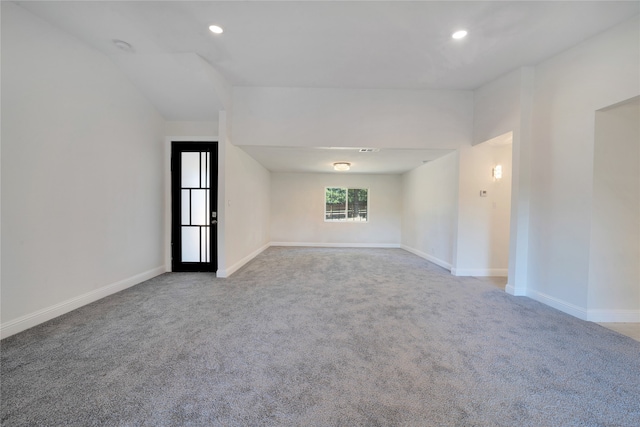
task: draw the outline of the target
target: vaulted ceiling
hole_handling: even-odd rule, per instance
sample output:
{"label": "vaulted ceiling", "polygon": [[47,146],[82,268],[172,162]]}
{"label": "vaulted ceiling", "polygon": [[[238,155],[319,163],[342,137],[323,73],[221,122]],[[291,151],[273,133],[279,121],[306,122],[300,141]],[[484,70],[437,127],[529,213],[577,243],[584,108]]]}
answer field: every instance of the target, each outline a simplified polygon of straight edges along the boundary
{"label": "vaulted ceiling", "polygon": [[[640,13],[640,2],[634,1],[40,1],[18,1],[20,6],[71,34],[109,57],[147,97],[167,120],[210,120],[226,103],[216,87],[216,76],[221,76],[232,86],[340,88],[473,90],[519,67],[535,64]],[[451,39],[452,32],[462,28],[469,32],[464,40]],[[118,49],[113,40],[121,40],[131,45],[129,52]],[[217,35],[208,30],[210,24],[220,25],[225,33]]]}
{"label": "vaulted ceiling", "polygon": [[[19,5],[62,28],[112,58],[152,99],[169,120],[202,119],[199,109],[214,89],[203,74],[202,67],[213,66],[234,86],[423,89],[474,89],[518,67],[532,65],[639,13],[639,2],[632,1],[278,1],[20,1]],[[113,44],[113,40],[122,40],[133,46],[133,52],[123,52]],[[451,39],[452,31],[467,28],[469,36],[459,41]],[[182,91],[193,107],[185,112],[183,102],[175,102]],[[226,31],[218,36],[207,29],[212,24],[220,25]]]}

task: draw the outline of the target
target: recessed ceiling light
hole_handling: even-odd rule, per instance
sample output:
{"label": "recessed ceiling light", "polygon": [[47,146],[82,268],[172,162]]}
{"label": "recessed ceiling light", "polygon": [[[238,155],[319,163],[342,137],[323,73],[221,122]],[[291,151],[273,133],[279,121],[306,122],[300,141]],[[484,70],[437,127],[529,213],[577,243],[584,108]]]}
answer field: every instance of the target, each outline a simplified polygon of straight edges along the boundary
{"label": "recessed ceiling light", "polygon": [[457,31],[452,34],[452,38],[457,39],[461,39],[467,36],[468,32],[465,30],[460,30],[458,31]]}
{"label": "recessed ceiling light", "polygon": [[223,33],[223,29],[220,27],[216,25],[211,25],[210,27],[209,25],[209,30],[214,33],[216,34],[220,34]]}
{"label": "recessed ceiling light", "polygon": [[131,53],[134,52],[133,46],[130,44],[124,41],[115,39],[116,40],[112,40],[113,44],[119,49],[125,52]]}

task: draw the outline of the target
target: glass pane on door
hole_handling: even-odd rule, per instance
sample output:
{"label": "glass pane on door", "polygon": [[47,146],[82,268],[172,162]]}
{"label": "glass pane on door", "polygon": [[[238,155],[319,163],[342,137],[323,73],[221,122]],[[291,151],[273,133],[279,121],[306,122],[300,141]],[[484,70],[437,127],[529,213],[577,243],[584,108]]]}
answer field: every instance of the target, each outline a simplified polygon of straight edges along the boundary
{"label": "glass pane on door", "polygon": [[191,224],[194,225],[202,225],[200,226],[208,225],[208,214],[206,211],[206,193],[208,193],[208,190],[191,190]]}
{"label": "glass pane on door", "polygon": [[210,152],[181,152],[181,196],[182,252],[181,258],[183,262],[210,262],[209,238],[210,230],[209,224],[210,218],[209,194],[210,170]]}
{"label": "glass pane on door", "polygon": [[189,225],[190,223],[191,212],[190,207],[191,205],[190,190],[181,190],[181,225]]}
{"label": "glass pane on door", "polygon": [[209,249],[209,227],[201,227],[201,262],[209,262],[210,258]]}
{"label": "glass pane on door", "polygon": [[184,188],[199,188],[201,180],[200,169],[200,153],[196,152],[182,152],[181,167],[182,172],[181,177],[181,186]]}
{"label": "glass pane on door", "polygon": [[182,245],[182,262],[200,262],[200,227],[193,227],[187,226],[182,228],[182,237],[181,241]]}

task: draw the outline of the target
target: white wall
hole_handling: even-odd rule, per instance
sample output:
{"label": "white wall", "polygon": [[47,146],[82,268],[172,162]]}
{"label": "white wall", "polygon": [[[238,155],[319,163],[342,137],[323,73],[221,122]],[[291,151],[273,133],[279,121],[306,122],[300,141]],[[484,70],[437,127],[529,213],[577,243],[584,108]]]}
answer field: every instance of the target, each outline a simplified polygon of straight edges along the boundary
{"label": "white wall", "polygon": [[528,275],[528,252],[530,189],[531,112],[533,99],[534,69],[530,67],[523,67],[481,87],[474,92],[474,119],[473,140],[475,144],[492,139],[511,131],[512,139],[511,213],[510,217],[508,282],[506,288],[508,292],[517,295],[526,295]]}
{"label": "white wall", "polygon": [[[271,179],[271,241],[275,244],[301,244],[305,245],[322,244],[388,246],[400,247],[402,200],[401,175],[332,174],[273,173]],[[325,187],[369,188],[369,221],[365,223],[339,222],[324,222]]]}
{"label": "white wall", "polygon": [[[511,197],[512,163],[511,137],[507,135],[470,147],[461,147],[459,151],[459,174],[457,236],[456,251],[452,273],[459,276],[507,276],[509,255],[509,240]],[[503,177],[498,180],[493,178],[492,171],[497,164],[502,165]],[[487,192],[485,197],[479,196],[482,190]]]}
{"label": "white wall", "polygon": [[13,4],[2,1],[2,323],[2,335],[7,336],[163,272],[163,119],[107,58]]}
{"label": "white wall", "polygon": [[402,177],[403,210],[402,215],[402,248],[425,258],[447,269],[451,269],[455,244],[458,190],[458,154],[454,152],[406,173]]}
{"label": "white wall", "polygon": [[270,207],[271,199],[271,173],[241,149],[230,143],[227,112],[220,112],[220,135],[219,152],[220,156],[218,210],[219,215],[218,226],[218,277],[227,277],[266,248],[269,242]]}
{"label": "white wall", "polygon": [[473,116],[473,93],[469,91],[389,90],[353,89],[270,88],[238,87],[234,89],[232,125],[234,145],[310,146],[325,147],[329,146],[427,148],[457,148],[460,144],[470,144]]}
{"label": "white wall", "polygon": [[597,110],[636,96],[640,93],[640,23],[637,17],[536,66],[535,92],[532,128],[531,163],[531,193],[528,295],[586,319],[589,272],[589,256],[591,224],[595,114]]}
{"label": "white wall", "polygon": [[164,134],[169,137],[172,136],[178,136],[182,137],[187,136],[209,136],[218,135],[219,128],[218,117],[214,117],[211,121],[169,121],[165,122]]}
{"label": "white wall", "polygon": [[595,130],[593,208],[591,228],[588,302],[588,320],[598,321],[640,322],[640,97],[629,102],[596,112]]}
{"label": "white wall", "polygon": [[521,106],[521,91],[523,69],[517,69],[477,89],[474,93],[474,112],[473,135],[473,144],[479,144],[520,128]]}

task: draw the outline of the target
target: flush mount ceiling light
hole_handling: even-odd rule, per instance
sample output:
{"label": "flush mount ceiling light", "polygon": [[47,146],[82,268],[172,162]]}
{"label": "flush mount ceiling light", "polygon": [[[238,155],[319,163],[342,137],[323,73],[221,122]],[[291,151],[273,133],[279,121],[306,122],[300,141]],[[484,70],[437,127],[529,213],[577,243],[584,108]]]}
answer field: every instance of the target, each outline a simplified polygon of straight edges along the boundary
{"label": "flush mount ceiling light", "polygon": [[452,34],[452,38],[457,40],[462,39],[466,37],[468,33],[466,30],[460,30],[458,31],[457,31]]}
{"label": "flush mount ceiling light", "polygon": [[112,40],[113,44],[119,49],[125,52],[132,53],[134,52],[133,46],[130,44],[124,41],[115,39],[116,40]]}
{"label": "flush mount ceiling light", "polygon": [[348,171],[350,168],[351,164],[347,162],[335,162],[337,163],[333,163],[334,170],[339,171]]}
{"label": "flush mount ceiling light", "polygon": [[219,26],[215,25],[210,25],[209,28],[210,31],[215,34],[219,34],[223,33],[223,29]]}

